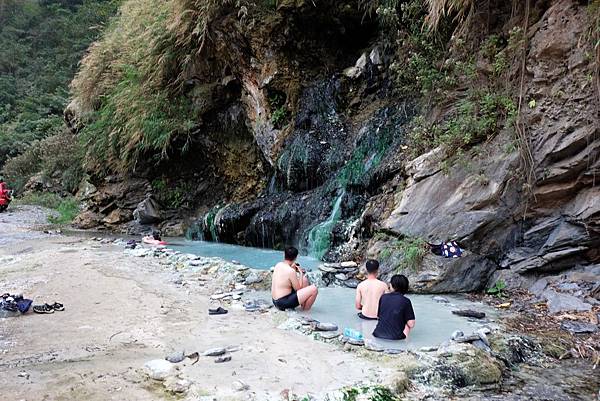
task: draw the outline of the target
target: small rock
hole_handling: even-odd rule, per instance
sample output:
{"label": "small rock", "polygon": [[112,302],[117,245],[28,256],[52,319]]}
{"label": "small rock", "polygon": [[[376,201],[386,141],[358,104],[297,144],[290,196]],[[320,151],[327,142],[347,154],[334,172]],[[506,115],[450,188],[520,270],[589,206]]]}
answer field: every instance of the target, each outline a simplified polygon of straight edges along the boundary
{"label": "small rock", "polygon": [[178,363],[184,360],[185,358],[185,352],[183,351],[177,351],[169,355],[165,358],[166,360],[172,363]]}
{"label": "small rock", "polygon": [[349,67],[343,70],[343,74],[347,77],[351,79],[357,79],[362,74],[362,70],[354,66],[353,67]]}
{"label": "small rock", "polygon": [[481,340],[477,340],[473,342],[472,341],[472,345],[486,352],[491,352],[491,350],[490,346]]}
{"label": "small rock", "polygon": [[335,274],[335,278],[341,281],[345,281],[347,278],[347,276],[346,275],[342,273],[337,273],[339,274]]}
{"label": "small rock", "polygon": [[328,264],[323,264],[319,266],[319,270],[323,271],[327,273],[333,273],[337,272],[338,269],[335,267],[333,267]]}
{"label": "small rock", "polygon": [[365,341],[364,343],[365,349],[366,349],[373,352],[383,352],[384,350],[384,348],[379,346],[373,342],[371,341]]}
{"label": "small rock", "polygon": [[586,303],[582,301],[578,298],[572,295],[559,293],[551,289],[548,289],[543,292],[542,296],[547,300],[548,311],[552,314],[568,311],[588,311],[592,309],[591,305]]}
{"label": "small rock", "polygon": [[490,345],[490,343],[487,337],[486,333],[484,329],[478,329],[476,333],[481,341],[485,343],[485,345],[489,347]]}
{"label": "small rock", "polygon": [[386,354],[392,355],[396,355],[400,354],[404,352],[403,350],[399,349],[389,348],[391,349],[385,349],[384,352]]}
{"label": "small rock", "polygon": [[311,324],[311,328],[314,330],[319,331],[336,331],[338,330],[338,326],[336,324],[332,323],[327,323],[317,322]]}
{"label": "small rock", "polygon": [[218,356],[222,355],[226,353],[226,348],[221,348],[214,348],[206,350],[203,354],[205,356]]}
{"label": "small rock", "polygon": [[23,377],[21,378],[29,379],[30,376],[29,373],[25,372],[26,371],[21,371],[20,373],[19,371],[18,377]]}
{"label": "small rock", "polygon": [[485,318],[486,314],[482,312],[466,309],[467,310],[458,310],[452,311],[452,313],[459,316],[468,317],[479,319],[481,319]]}
{"label": "small rock", "polygon": [[235,391],[245,391],[249,389],[251,387],[245,383],[241,381],[237,380],[232,383],[232,386]]}
{"label": "small rock", "polygon": [[163,359],[156,359],[148,362],[144,365],[144,369],[146,373],[150,378],[155,380],[162,381],[173,374],[175,370],[174,365],[168,361]]}
{"label": "small rock", "polygon": [[353,268],[358,266],[358,264],[356,262],[352,261],[345,261],[347,262],[343,262],[339,265],[343,268]]}
{"label": "small rock", "polygon": [[215,358],[214,362],[217,363],[222,363],[231,361],[232,358],[231,355],[222,355],[224,356],[220,356],[216,358]]}
{"label": "small rock", "polygon": [[329,340],[336,338],[338,338],[341,334],[340,332],[336,331],[324,331],[326,332],[321,332],[319,333],[320,337],[324,339]]}
{"label": "small rock", "polygon": [[343,283],[346,287],[353,288],[357,288],[359,281],[355,279],[349,279],[345,281]]}
{"label": "small rock", "polygon": [[363,53],[356,62],[355,65],[356,68],[360,68],[359,69],[364,71],[366,67],[367,63],[367,54],[365,53]]}
{"label": "small rock", "polygon": [[190,387],[192,382],[188,380],[175,377],[168,377],[163,384],[166,390],[174,393],[178,393],[178,394],[187,392]]}
{"label": "small rock", "polygon": [[378,47],[374,47],[371,51],[369,55],[369,58],[372,64],[377,66],[382,64],[382,62],[380,54]]}
{"label": "small rock", "polygon": [[449,303],[449,300],[446,298],[439,296],[434,296],[433,299],[435,302],[442,303]]}
{"label": "small rock", "polygon": [[264,280],[263,279],[258,273],[254,272],[251,272],[246,278],[244,282],[245,285],[250,285],[262,282]]}
{"label": "small rock", "polygon": [[451,338],[453,340],[457,340],[459,338],[464,337],[464,333],[461,331],[457,330],[452,333]]}
{"label": "small rock", "polygon": [[349,344],[356,346],[364,346],[364,340],[359,340],[351,338],[346,338],[346,342]]}
{"label": "small rock", "polygon": [[421,352],[434,352],[438,350],[438,349],[439,348],[430,346],[428,347],[422,347],[418,350]]}
{"label": "small rock", "polygon": [[594,324],[586,322],[572,321],[564,321],[560,324],[562,329],[574,334],[593,333],[598,332],[598,326]]}

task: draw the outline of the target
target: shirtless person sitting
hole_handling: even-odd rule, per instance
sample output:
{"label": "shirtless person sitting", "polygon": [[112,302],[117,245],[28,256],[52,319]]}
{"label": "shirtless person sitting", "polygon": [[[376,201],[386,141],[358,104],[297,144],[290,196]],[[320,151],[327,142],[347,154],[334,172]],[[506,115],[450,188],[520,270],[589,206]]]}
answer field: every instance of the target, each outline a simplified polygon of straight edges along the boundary
{"label": "shirtless person sitting", "polygon": [[363,319],[368,320],[377,320],[378,314],[378,307],[381,296],[387,292],[388,287],[386,283],[378,279],[379,263],[378,261],[371,259],[366,262],[367,278],[357,286],[356,292],[355,305],[359,311],[358,316]]}
{"label": "shirtless person sitting", "polygon": [[300,305],[302,310],[309,310],[315,302],[317,296],[318,290],[315,285],[310,285],[304,271],[300,267],[295,261],[298,255],[298,250],[294,247],[287,247],[284,252],[285,260],[279,263],[275,266],[272,278],[272,295],[273,303],[279,310],[293,309]]}

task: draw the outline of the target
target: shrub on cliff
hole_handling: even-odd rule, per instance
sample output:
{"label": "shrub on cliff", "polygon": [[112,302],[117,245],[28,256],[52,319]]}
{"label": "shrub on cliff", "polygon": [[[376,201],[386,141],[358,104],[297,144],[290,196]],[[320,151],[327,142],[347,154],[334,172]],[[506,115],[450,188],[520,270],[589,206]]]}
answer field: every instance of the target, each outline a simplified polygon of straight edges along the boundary
{"label": "shrub on cliff", "polygon": [[77,187],[83,176],[82,159],[82,152],[81,147],[76,137],[66,132],[33,142],[21,155],[9,159],[2,170],[2,174],[11,187],[19,194],[32,176],[42,173],[42,176],[56,178],[60,184],[60,188],[54,190],[73,192]]}

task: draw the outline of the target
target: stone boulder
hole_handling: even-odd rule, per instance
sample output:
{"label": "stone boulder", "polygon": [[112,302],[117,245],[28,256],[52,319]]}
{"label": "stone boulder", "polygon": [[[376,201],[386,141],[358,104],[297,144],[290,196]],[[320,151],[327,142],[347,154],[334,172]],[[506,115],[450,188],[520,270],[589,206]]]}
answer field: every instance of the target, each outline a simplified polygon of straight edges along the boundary
{"label": "stone boulder", "polygon": [[133,216],[136,221],[140,224],[153,224],[162,221],[162,216],[159,204],[152,197],[148,197],[142,201],[138,204],[136,208],[133,212]]}
{"label": "stone boulder", "polygon": [[102,223],[103,216],[99,214],[89,210],[83,212],[76,216],[72,223],[75,228],[82,229],[89,229],[97,227]]}

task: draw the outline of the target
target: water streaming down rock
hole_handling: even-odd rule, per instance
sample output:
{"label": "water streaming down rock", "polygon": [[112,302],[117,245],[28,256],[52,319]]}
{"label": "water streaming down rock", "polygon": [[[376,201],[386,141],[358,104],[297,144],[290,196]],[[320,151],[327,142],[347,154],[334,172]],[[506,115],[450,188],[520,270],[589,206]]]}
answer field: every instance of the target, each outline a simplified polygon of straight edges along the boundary
{"label": "water streaming down rock", "polygon": [[318,82],[306,88],[298,102],[299,110],[293,123],[293,129],[282,148],[282,152],[273,166],[274,170],[263,193],[254,200],[238,204],[234,203],[220,209],[214,208],[198,222],[199,230],[203,232],[205,238],[235,244],[280,249],[287,245],[297,245],[303,252],[325,260],[351,257],[352,248],[344,245],[360,225],[359,217],[369,198],[378,187],[377,183],[389,177],[389,171],[397,172],[393,164],[403,139],[404,127],[414,113],[413,108],[405,104],[383,105],[357,117],[346,107],[351,93],[341,77],[333,77]]}
{"label": "water streaming down rock", "polygon": [[334,226],[341,216],[341,206],[345,191],[343,191],[337,198],[335,202],[331,213],[328,219],[314,226],[309,232],[307,236],[307,242],[308,254],[319,259],[321,259],[330,248],[332,239],[332,231]]}

